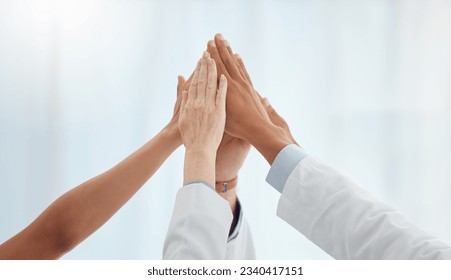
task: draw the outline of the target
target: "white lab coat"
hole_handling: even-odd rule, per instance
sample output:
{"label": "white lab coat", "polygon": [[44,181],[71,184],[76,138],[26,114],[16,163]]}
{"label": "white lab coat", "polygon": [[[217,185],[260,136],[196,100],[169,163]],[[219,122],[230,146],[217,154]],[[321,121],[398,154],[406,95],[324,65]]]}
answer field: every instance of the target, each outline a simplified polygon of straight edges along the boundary
{"label": "white lab coat", "polygon": [[255,259],[255,252],[252,237],[249,226],[243,214],[241,214],[237,227],[238,233],[232,240],[228,240],[230,227],[233,219],[233,215],[229,203],[211,188],[204,184],[199,182],[186,185],[178,191],[173,213],[165,241],[163,251],[163,259],[195,259],[199,260],[206,259]]}
{"label": "white lab coat", "polygon": [[[279,165],[279,169],[271,167],[273,174],[287,176],[283,184],[277,211],[277,215],[284,220],[333,257],[339,259],[451,259],[451,247],[413,225],[395,209],[384,203],[379,201],[366,191],[338,172],[310,156],[296,154],[298,147],[292,148],[281,151],[272,166]],[[168,259],[250,259],[255,257],[252,239],[247,223],[243,220],[239,234],[236,239],[226,243],[232,216],[228,203],[214,191],[202,183],[196,183],[184,187],[178,192],[175,206],[164,247],[163,258]],[[302,159],[293,166],[289,166],[296,158]],[[271,180],[276,189],[281,188]],[[280,166],[288,167],[280,170]]]}
{"label": "white lab coat", "polygon": [[288,177],[282,191],[276,214],[333,257],[339,259],[451,259],[451,247],[413,225],[399,212],[390,206],[377,200],[373,196],[333,169],[308,155],[298,163]]}

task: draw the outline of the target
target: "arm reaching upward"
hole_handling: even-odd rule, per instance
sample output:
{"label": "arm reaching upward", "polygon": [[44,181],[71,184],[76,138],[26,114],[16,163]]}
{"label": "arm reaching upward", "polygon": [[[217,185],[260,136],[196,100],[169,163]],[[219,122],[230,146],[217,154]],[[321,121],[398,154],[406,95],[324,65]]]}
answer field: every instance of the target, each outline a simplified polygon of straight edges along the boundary
{"label": "arm reaching upward", "polygon": [[144,184],[156,171],[172,152],[182,144],[177,125],[181,96],[180,92],[183,88],[185,81],[180,75],[177,90],[177,99],[172,119],[166,127],[152,139],[124,160],[109,170],[85,182],[64,194],[54,202],[26,228],[10,239],[0,245],[0,259],[55,259],[59,258],[71,250],[98,229],[114,215]]}

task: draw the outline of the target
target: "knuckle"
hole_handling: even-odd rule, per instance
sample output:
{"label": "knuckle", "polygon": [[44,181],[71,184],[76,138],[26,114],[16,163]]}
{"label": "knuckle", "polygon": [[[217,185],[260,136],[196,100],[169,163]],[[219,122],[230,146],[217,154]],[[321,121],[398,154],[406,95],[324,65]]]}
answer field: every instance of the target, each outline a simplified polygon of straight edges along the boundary
{"label": "knuckle", "polygon": [[193,109],[193,110],[197,111],[201,111],[203,107],[201,103],[202,102],[197,101],[195,102],[194,102],[192,107]]}
{"label": "knuckle", "polygon": [[189,104],[185,104],[183,108],[182,107],[183,111],[188,111],[192,108],[191,107]]}

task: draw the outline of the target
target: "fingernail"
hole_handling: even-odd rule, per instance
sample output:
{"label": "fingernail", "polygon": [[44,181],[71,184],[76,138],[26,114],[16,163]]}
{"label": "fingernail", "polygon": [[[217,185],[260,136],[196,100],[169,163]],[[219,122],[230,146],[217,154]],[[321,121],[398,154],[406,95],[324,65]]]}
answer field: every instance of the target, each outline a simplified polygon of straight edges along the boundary
{"label": "fingernail", "polygon": [[218,37],[220,40],[224,40],[223,36],[221,35],[223,34],[218,33]]}
{"label": "fingernail", "polygon": [[223,75],[225,74],[221,74],[220,80],[223,81],[227,80],[225,79],[227,78]]}
{"label": "fingernail", "polygon": [[241,56],[237,53],[235,53],[235,57],[238,59],[241,59]]}
{"label": "fingernail", "polygon": [[205,51],[203,54],[203,58],[209,58],[210,56],[209,52]]}
{"label": "fingernail", "polygon": [[226,46],[229,47],[230,47],[230,43],[226,40],[224,41]]}

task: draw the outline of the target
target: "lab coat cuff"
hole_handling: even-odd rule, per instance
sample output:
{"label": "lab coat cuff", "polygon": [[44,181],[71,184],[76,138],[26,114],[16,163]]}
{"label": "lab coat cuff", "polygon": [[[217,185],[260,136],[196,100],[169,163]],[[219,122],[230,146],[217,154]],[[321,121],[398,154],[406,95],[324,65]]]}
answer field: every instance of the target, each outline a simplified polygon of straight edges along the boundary
{"label": "lab coat cuff", "polygon": [[[233,240],[238,236],[239,232],[242,222],[243,217],[243,213],[241,205],[238,199],[237,200],[236,209],[237,209],[235,214],[234,212],[234,215],[238,215],[238,220],[233,232],[228,236],[228,238],[227,242],[229,242]],[[186,186],[198,184],[202,184],[208,187],[217,193],[215,188],[211,186],[208,182],[201,180],[196,180],[188,183],[183,186]]]}
{"label": "lab coat cuff", "polygon": [[215,191],[216,193],[216,189],[207,182],[203,180],[194,180],[196,181],[192,181],[184,185],[185,186],[187,186],[193,184],[203,184],[208,187]]}
{"label": "lab coat cuff", "polygon": [[287,180],[290,175],[299,162],[303,160],[308,154],[304,150],[304,149],[294,144],[291,144],[284,147],[279,153],[276,157],[274,161],[266,178],[266,181],[278,191],[282,193]]}

